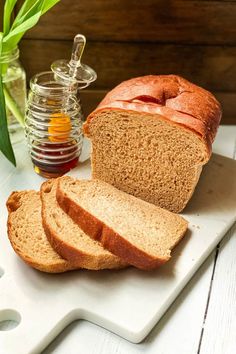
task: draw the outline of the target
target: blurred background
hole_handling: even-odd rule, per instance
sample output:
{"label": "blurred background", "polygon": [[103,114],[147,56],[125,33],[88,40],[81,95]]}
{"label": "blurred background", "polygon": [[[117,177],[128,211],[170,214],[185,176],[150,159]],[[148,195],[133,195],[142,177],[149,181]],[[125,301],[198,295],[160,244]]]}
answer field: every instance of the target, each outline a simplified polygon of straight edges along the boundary
{"label": "blurred background", "polygon": [[[62,0],[51,11],[42,18],[36,28],[30,31],[20,44],[21,60],[26,70],[28,79],[38,72],[48,70],[55,59],[69,58],[74,34],[83,33],[87,39],[87,44],[83,58],[83,62],[94,68],[98,75],[97,81],[86,91],[82,92],[82,100],[86,114],[91,111],[102,98],[107,91],[122,81],[132,77],[148,74],[178,74],[213,92],[222,104],[223,108],[223,124],[236,124],[236,1],[188,0],[182,1],[172,0]],[[1,7],[5,2],[1,0]]]}

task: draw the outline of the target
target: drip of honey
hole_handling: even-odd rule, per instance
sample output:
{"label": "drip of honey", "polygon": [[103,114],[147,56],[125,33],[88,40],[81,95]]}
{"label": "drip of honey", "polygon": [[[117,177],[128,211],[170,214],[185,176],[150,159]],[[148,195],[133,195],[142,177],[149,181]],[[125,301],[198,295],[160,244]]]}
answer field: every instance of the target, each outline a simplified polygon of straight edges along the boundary
{"label": "drip of honey", "polygon": [[66,115],[63,113],[53,113],[55,114],[51,114],[50,119],[48,130],[49,136],[49,140],[52,142],[64,142],[69,139],[71,128],[71,122],[70,117]]}

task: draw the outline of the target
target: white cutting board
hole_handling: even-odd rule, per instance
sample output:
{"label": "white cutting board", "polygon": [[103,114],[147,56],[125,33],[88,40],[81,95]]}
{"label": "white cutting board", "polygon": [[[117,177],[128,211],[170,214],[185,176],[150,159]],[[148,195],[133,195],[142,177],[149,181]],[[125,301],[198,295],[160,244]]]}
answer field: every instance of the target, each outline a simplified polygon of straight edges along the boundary
{"label": "white cutting board", "polygon": [[[44,274],[32,269],[23,263],[15,254],[9,244],[6,233],[6,219],[7,215],[4,204],[8,196],[12,190],[31,188],[38,188],[43,179],[35,174],[26,153],[26,149],[23,143],[17,154],[19,166],[17,170],[12,169],[12,176],[5,176],[1,164],[0,183],[1,187],[0,222],[0,322],[4,320],[16,320],[20,322],[18,326],[10,331],[0,331],[0,354],[25,354],[40,353],[56,336],[63,328],[76,319],[85,319],[101,326],[133,342],[139,342],[146,336],[161,317],[194,273],[214,248],[236,219],[236,161],[219,155],[214,155],[204,170],[197,188],[191,201],[183,214],[189,222],[189,230],[185,238],[174,250],[172,260],[158,270],[151,272],[146,272],[130,268],[118,271],[88,271],[82,270],[59,275]],[[81,178],[87,178],[90,174],[90,161],[85,161],[76,169],[69,174]],[[82,159],[85,160],[88,153],[86,145]]]}

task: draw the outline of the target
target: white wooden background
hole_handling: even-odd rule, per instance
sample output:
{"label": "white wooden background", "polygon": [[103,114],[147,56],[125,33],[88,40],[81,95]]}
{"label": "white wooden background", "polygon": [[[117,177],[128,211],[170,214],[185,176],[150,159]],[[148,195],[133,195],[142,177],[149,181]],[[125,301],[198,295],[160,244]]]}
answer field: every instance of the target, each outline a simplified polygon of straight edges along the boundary
{"label": "white wooden background", "polygon": [[[234,225],[217,248],[205,262],[167,312],[142,344],[133,344],[97,326],[85,321],[76,321],[65,329],[48,347],[42,354],[125,354],[178,354],[236,354],[236,225]],[[212,151],[236,159],[236,125],[234,126],[221,126]]]}

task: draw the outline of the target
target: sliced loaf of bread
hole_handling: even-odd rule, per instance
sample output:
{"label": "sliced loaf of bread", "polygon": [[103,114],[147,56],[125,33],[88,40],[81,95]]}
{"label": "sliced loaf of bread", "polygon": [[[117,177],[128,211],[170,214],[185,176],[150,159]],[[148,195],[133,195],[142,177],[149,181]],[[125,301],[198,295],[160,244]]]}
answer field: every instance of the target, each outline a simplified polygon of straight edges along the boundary
{"label": "sliced loaf of bread", "polygon": [[124,191],[149,202],[174,212],[180,212],[186,205],[193,193],[203,167],[209,160],[211,153],[211,147],[217,131],[221,117],[221,108],[219,103],[211,93],[199,87],[176,75],[150,75],[125,81],[108,93],[96,109],[89,116],[84,126],[84,134],[91,139],[92,147],[92,178],[100,179]]}
{"label": "sliced loaf of bread", "polygon": [[141,269],[153,269],[164,263],[170,259],[171,250],[183,237],[187,229],[187,221],[180,216],[160,208],[127,194],[100,180],[75,180],[69,177],[63,177],[58,179],[57,193],[57,200],[61,207],[91,238],[99,240],[104,247],[125,261]]}
{"label": "sliced loaf of bread", "polygon": [[44,272],[53,273],[58,273],[63,272],[77,268],[69,262],[65,260],[55,252],[48,241],[43,228],[41,217],[41,202],[39,193],[32,191],[23,191],[19,192],[13,192],[7,200],[7,206],[9,214],[8,217],[8,236],[12,246],[15,251],[20,257],[22,260],[34,268]]}
{"label": "sliced loaf of bread", "polygon": [[43,226],[49,241],[54,249],[64,258],[69,260],[78,267],[94,270],[121,268],[127,266],[127,264],[119,258],[104,248],[99,242],[92,239],[82,231],[80,227],[61,209],[57,202],[56,195],[57,180],[49,180],[41,185],[42,214]]}

